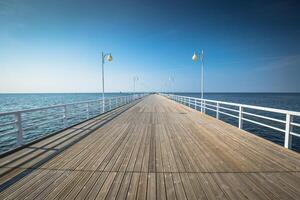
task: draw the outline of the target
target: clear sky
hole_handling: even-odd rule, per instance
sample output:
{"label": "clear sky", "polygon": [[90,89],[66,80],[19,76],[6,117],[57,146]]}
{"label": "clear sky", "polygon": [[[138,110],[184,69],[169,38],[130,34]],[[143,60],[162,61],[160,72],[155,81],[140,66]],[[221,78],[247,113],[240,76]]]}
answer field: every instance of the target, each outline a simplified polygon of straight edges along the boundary
{"label": "clear sky", "polygon": [[[191,59],[194,50],[205,49],[205,90],[209,92],[300,92],[300,1],[282,0],[269,1],[265,0],[238,1],[164,0],[59,0],[0,0],[0,92],[101,92],[101,51],[111,52],[114,58],[113,62],[105,64],[106,82],[107,92],[133,91],[133,76],[139,76],[137,91],[151,91],[172,90],[183,92],[198,92],[200,88],[200,63],[194,63]],[[174,77],[173,85],[168,80],[170,76]]]}

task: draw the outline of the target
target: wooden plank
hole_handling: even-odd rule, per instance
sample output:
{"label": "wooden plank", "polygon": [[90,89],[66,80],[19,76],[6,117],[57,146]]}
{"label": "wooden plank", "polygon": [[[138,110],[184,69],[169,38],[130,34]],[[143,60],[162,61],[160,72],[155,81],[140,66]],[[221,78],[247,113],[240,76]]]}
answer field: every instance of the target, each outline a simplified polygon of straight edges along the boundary
{"label": "wooden plank", "polygon": [[72,184],[72,183],[80,173],[81,172],[74,172],[70,171],[65,179],[57,185],[56,186],[46,197],[45,199],[53,199],[62,192],[65,188],[66,187],[70,184]]}
{"label": "wooden plank", "polygon": [[147,198],[147,184],[148,174],[146,173],[140,173],[139,183],[138,186],[137,195],[137,199],[142,200],[143,200]]}
{"label": "wooden plank", "polygon": [[172,173],[172,174],[174,185],[175,190],[177,198],[181,200],[187,199],[185,191],[183,186],[182,183],[179,173]]}
{"label": "wooden plank", "polygon": [[108,174],[107,178],[101,188],[96,198],[97,199],[105,199],[110,189],[110,188],[114,181],[115,177],[118,174],[114,172],[112,172]]}
{"label": "wooden plank", "polygon": [[193,187],[189,179],[188,173],[180,173],[180,177],[182,181],[186,196],[188,197],[186,198],[190,200],[194,200],[198,199],[196,193],[195,195]]}
{"label": "wooden plank", "polygon": [[188,177],[193,189],[194,193],[195,194],[197,199],[207,199],[206,195],[201,185],[198,180],[198,174],[196,173],[186,173],[187,178]]}
{"label": "wooden plank", "polygon": [[[100,175],[100,176],[95,183],[87,195],[85,199],[95,199],[97,196],[99,192],[107,178],[109,174],[109,172],[102,172]],[[110,179],[114,178],[115,174],[112,174],[110,178]]]}
{"label": "wooden plank", "polygon": [[135,200],[137,195],[139,184],[140,173],[133,173],[129,188],[127,195],[127,199],[130,200]]}
{"label": "wooden plank", "polygon": [[149,126],[150,130],[150,139],[149,137],[150,141],[149,154],[149,167],[148,171],[151,173],[156,172],[156,142],[155,138],[156,140],[155,134],[156,136],[156,130],[154,125],[150,125],[152,126]]}
{"label": "wooden plank", "polygon": [[224,199],[228,199],[224,192],[223,191],[219,186],[214,180],[211,175],[212,174],[206,173],[198,173],[198,179],[199,183],[203,189],[206,195],[207,199],[220,199],[218,200]]}
{"label": "wooden plank", "polygon": [[53,182],[49,184],[44,184],[48,186],[46,188],[42,190],[42,192],[38,194],[39,195],[34,198],[35,199],[39,200],[38,199],[42,200],[47,198],[45,197],[48,196],[50,192],[56,188],[58,184],[59,185],[62,182],[69,176],[69,172],[64,171],[60,171],[62,172],[61,176],[60,176],[56,178],[55,178],[54,182]]}
{"label": "wooden plank", "polygon": [[149,173],[148,176],[147,196],[147,200],[155,200],[157,199],[156,194],[156,174],[154,173]]}
{"label": "wooden plank", "polygon": [[134,168],[138,159],[139,156],[137,155],[141,154],[141,150],[142,148],[143,142],[146,136],[145,137],[144,130],[145,126],[137,126],[137,131],[139,134],[139,138],[137,140],[137,144],[134,149],[132,153],[132,156],[131,156],[127,166],[126,170],[130,172],[134,171]]}
{"label": "wooden plank", "polygon": [[109,191],[105,198],[108,199],[116,199],[118,194],[119,189],[120,189],[123,178],[125,173],[123,172],[118,172],[111,185],[109,188]]}
{"label": "wooden plank", "polygon": [[129,172],[130,173],[125,173],[120,188],[116,199],[117,199],[121,200],[126,199],[127,194],[129,189],[132,176],[133,173]]}
{"label": "wooden plank", "polygon": [[85,199],[85,198],[88,194],[94,185],[96,185],[96,181],[97,181],[101,174],[101,172],[94,172],[93,174],[83,187],[80,189],[79,193],[75,198],[76,200],[80,200]]}
{"label": "wooden plank", "polygon": [[164,174],[162,173],[156,173],[156,177],[157,181],[156,185],[157,193],[157,199],[164,200],[167,198],[166,189],[165,181],[164,178]]}

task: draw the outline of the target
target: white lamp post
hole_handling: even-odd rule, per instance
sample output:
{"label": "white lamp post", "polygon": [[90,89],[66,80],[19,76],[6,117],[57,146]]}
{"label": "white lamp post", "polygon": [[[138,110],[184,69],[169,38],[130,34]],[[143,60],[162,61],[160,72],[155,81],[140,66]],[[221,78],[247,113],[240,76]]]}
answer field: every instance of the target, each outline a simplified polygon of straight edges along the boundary
{"label": "white lamp post", "polygon": [[105,112],[105,100],[104,91],[105,93],[104,84],[104,66],[105,60],[109,61],[110,63],[113,59],[111,53],[106,53],[102,52],[102,112]]}
{"label": "white lamp post", "polygon": [[[199,54],[201,62],[201,99],[203,99],[204,87],[204,51],[202,48],[201,53],[202,54]],[[192,60],[196,62],[198,60],[198,56],[196,51],[195,50],[193,57],[192,55]],[[201,113],[203,110],[202,105],[201,107]]]}
{"label": "white lamp post", "polygon": [[169,76],[170,88],[171,91],[169,91],[175,93],[174,90],[173,85],[174,87],[174,77],[173,76]]}
{"label": "white lamp post", "polygon": [[140,80],[139,79],[138,76],[134,76],[133,79],[133,86],[134,86],[133,91],[135,94],[136,81]]}

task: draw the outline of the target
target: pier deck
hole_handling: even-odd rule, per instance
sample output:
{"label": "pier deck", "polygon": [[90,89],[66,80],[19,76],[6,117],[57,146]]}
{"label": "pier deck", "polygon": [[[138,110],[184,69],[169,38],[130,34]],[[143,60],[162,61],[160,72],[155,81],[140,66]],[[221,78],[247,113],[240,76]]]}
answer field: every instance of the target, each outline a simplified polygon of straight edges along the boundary
{"label": "pier deck", "polygon": [[0,199],[116,199],[228,199],[300,199],[300,154],[284,148],[211,117],[179,104],[159,95],[151,95],[140,100],[116,109],[101,116],[82,123],[0,159]]}

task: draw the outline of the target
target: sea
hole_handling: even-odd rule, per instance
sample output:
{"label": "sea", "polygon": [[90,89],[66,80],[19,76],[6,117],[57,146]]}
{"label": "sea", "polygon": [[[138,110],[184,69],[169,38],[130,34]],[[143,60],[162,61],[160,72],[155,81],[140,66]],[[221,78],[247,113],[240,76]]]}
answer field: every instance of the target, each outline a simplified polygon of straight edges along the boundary
{"label": "sea", "polygon": [[[101,99],[102,95],[101,93],[73,93],[29,94],[0,94],[0,113],[5,112],[36,108],[44,107],[63,104],[74,103],[83,101],[96,100]],[[205,93],[203,98],[214,100],[237,103],[259,106],[275,108],[300,112],[300,93]],[[243,129],[260,137],[264,138],[277,144],[283,146],[284,140],[284,133],[258,125],[246,122],[244,122]],[[46,124],[37,130],[33,130],[27,133],[25,140],[27,142],[54,132],[62,128],[62,124],[56,124],[54,125],[50,123],[49,125]],[[0,154],[10,149],[16,145],[15,139],[13,136],[1,137],[1,128],[0,131]],[[300,152],[300,137],[292,136],[292,149],[295,151]],[[220,119],[237,127],[237,119],[221,114]],[[178,95],[194,97],[200,97],[200,93],[173,93]],[[128,95],[130,93],[106,93],[105,97],[111,97]],[[274,117],[284,120],[284,116],[282,116],[270,113],[266,113],[267,116]],[[79,123],[79,121],[74,118],[70,123],[71,124]],[[214,112],[208,110],[207,115],[215,116]],[[4,122],[0,118],[0,124]],[[281,124],[278,128],[284,128]],[[300,132],[297,128],[297,133],[300,133]],[[297,123],[299,119],[295,119]]]}

